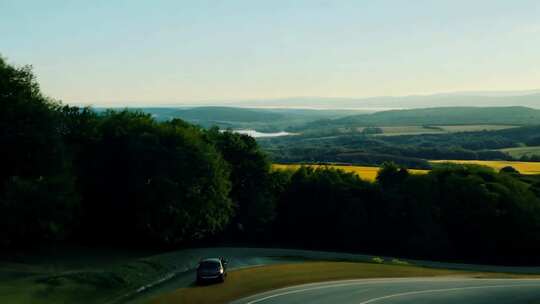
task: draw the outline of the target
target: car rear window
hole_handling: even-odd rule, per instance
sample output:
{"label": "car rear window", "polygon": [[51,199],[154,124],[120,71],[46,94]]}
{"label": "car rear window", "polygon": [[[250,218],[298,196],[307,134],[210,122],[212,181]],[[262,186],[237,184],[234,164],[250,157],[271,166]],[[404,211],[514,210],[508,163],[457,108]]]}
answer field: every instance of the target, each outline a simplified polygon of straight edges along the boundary
{"label": "car rear window", "polygon": [[220,268],[220,264],[217,262],[212,262],[208,261],[206,262],[201,262],[199,267],[204,270],[216,270]]}

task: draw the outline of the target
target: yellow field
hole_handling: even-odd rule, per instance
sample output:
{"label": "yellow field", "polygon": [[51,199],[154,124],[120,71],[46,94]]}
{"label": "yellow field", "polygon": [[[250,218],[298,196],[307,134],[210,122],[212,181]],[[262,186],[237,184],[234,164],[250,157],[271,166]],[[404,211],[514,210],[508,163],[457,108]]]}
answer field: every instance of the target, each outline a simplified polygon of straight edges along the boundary
{"label": "yellow field", "polygon": [[[434,163],[444,163],[446,162],[462,164],[476,164],[490,167],[496,170],[499,170],[504,167],[511,166],[523,174],[540,174],[540,162],[528,162],[506,161],[484,161],[452,160],[438,160],[429,162]],[[379,167],[339,165],[306,165],[314,168],[323,167],[329,167],[343,170],[343,171],[355,173],[361,178],[370,181],[375,181],[379,168]],[[282,170],[296,170],[302,166],[298,164],[272,164],[273,169]],[[423,174],[429,172],[425,170],[409,169],[409,172],[419,174]]]}
{"label": "yellow field", "polygon": [[504,167],[509,166],[514,168],[523,174],[540,174],[540,162],[528,162],[506,161],[479,161],[473,160],[475,161],[457,160],[442,160],[440,161],[429,161],[432,163],[442,163],[447,162],[463,164],[474,164],[486,166],[494,168],[495,170],[499,170]]}
{"label": "yellow field", "polygon": [[[371,181],[375,180],[380,167],[357,166],[339,165],[307,165],[314,168],[321,167],[329,167],[333,168],[340,169],[346,172],[351,172],[357,174],[360,178]],[[284,170],[297,170],[302,165],[294,164],[273,164],[273,169]],[[413,173],[426,173],[428,170],[417,170],[411,169],[410,172]]]}

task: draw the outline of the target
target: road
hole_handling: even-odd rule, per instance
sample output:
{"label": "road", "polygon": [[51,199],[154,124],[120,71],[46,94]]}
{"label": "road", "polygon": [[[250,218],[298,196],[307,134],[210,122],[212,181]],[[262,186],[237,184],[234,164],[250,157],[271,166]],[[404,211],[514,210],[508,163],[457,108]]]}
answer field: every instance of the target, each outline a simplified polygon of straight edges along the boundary
{"label": "road", "polygon": [[299,303],[322,304],[438,304],[518,304],[540,304],[540,279],[479,279],[457,278],[402,278],[398,279],[382,279],[338,281],[303,285],[271,291],[233,302],[233,304],[295,304]]}
{"label": "road", "polygon": [[[207,257],[224,256],[230,261],[229,265],[231,270],[246,267],[282,263],[300,262],[304,260],[365,262],[371,262],[373,255],[368,255],[332,252],[268,248],[213,247],[214,248],[196,248],[177,251],[160,255],[158,260],[174,270],[170,276],[165,276],[165,280],[153,282],[143,288],[119,298],[113,303],[125,303],[134,304],[145,303],[148,299],[160,294],[171,292],[178,288],[190,286],[194,281],[196,265],[201,258]],[[416,266],[422,266],[432,268],[463,270],[482,272],[518,273],[531,274],[540,274],[540,267],[514,267],[445,263],[404,259],[399,259]],[[385,261],[392,261],[393,257],[383,257]]]}

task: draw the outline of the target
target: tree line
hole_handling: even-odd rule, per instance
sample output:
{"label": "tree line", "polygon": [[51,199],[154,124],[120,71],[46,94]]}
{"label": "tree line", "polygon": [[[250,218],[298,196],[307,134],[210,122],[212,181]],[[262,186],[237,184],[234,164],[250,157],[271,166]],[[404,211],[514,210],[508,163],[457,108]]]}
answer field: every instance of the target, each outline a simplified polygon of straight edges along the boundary
{"label": "tree line", "polygon": [[277,205],[276,230],[281,240],[293,245],[310,248],[341,250],[421,258],[516,264],[537,261],[540,247],[540,179],[524,182],[514,170],[506,169],[499,173],[487,167],[450,164],[437,167],[424,175],[411,174],[405,169],[388,162],[382,168],[378,175],[376,184],[361,180],[356,175],[329,168],[316,169],[305,167],[293,173],[288,186],[283,193]]}
{"label": "tree line", "polygon": [[65,106],[42,95],[30,67],[12,67],[0,58],[0,140],[2,151],[0,162],[0,247],[8,250],[23,249],[58,242],[110,242],[121,246],[137,244],[157,248],[187,246],[203,241],[207,244],[240,243],[255,246],[278,246],[371,253],[422,258],[515,263],[537,261],[540,251],[540,180],[533,177],[524,178],[517,172],[508,169],[498,172],[479,166],[451,165],[441,166],[424,175],[409,174],[407,170],[389,162],[384,165],[375,183],[367,182],[352,174],[330,168],[315,169],[303,167],[296,171],[275,171],[255,140],[251,137],[213,128],[204,129],[177,119],[159,122],[147,114],[135,111],[107,111],[96,113],[92,109]]}
{"label": "tree line", "polygon": [[177,119],[158,123],[148,114],[123,110],[97,113],[90,109],[66,106],[43,95],[29,67],[12,67],[0,58],[0,140],[2,148],[0,179],[0,226],[1,246],[8,248],[26,247],[45,242],[74,240],[122,243],[134,242],[170,246],[184,244],[214,235],[231,225],[244,226],[259,224],[251,205],[264,209],[267,201],[272,199],[270,165],[252,137],[212,129],[206,130]]}

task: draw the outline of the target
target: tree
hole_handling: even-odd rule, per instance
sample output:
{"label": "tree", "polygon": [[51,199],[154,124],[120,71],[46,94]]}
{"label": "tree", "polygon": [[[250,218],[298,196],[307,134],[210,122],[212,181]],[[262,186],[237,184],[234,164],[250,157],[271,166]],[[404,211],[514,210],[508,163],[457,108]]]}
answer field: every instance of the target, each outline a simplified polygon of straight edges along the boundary
{"label": "tree", "polygon": [[513,174],[520,174],[520,172],[518,170],[511,166],[507,166],[500,169],[501,174],[502,173]]}
{"label": "tree", "polygon": [[263,152],[260,149],[255,139],[249,136],[228,131],[222,133],[218,128],[214,128],[208,131],[208,137],[215,145],[229,165],[231,170],[231,183],[232,187],[230,196],[236,207],[236,214],[233,223],[239,231],[245,234],[249,237],[255,237],[260,238],[263,232],[268,230],[272,221],[275,216],[275,203],[278,193],[274,191],[272,174],[270,171],[270,163]]}
{"label": "tree", "polygon": [[147,114],[125,110],[120,112],[108,111],[100,116],[96,128],[97,138],[87,140],[80,157],[85,160],[79,163],[79,168],[86,218],[85,224],[87,235],[95,235],[101,239],[137,241],[143,240],[170,245],[178,244],[212,235],[222,230],[228,222],[232,212],[232,205],[228,196],[230,188],[228,168],[219,154],[210,143],[206,141],[201,130],[180,120],[159,123]]}
{"label": "tree", "polygon": [[59,105],[42,95],[30,67],[17,68],[9,65],[0,57],[0,145],[2,149],[2,156],[0,160],[0,222],[2,226],[0,234],[5,245],[14,245],[25,246],[37,241],[61,238],[70,233],[71,225],[78,208],[78,199],[74,192],[69,157],[64,147],[59,129],[60,122]]}
{"label": "tree", "polygon": [[407,169],[398,166],[392,162],[385,162],[381,167],[377,175],[376,179],[378,183],[385,187],[390,187],[399,184],[405,180],[409,175]]}

